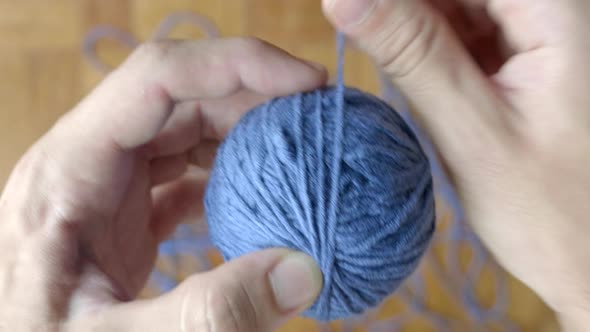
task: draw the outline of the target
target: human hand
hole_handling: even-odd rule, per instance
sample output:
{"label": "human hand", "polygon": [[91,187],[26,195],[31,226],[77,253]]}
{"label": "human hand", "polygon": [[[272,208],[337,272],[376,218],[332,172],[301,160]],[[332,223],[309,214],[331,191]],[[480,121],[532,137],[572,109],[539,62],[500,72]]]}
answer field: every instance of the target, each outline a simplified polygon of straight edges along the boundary
{"label": "human hand", "polygon": [[590,203],[590,172],[586,169],[590,162],[590,62],[590,44],[586,35],[590,28],[590,2],[582,0],[451,0],[323,0],[324,10],[337,27],[358,42],[386,71],[412,104],[416,118],[433,140],[458,192],[466,214],[474,229],[506,268],[536,291],[559,315],[566,329],[585,331],[590,324],[590,264],[588,260],[590,253]]}
{"label": "human hand", "polygon": [[263,251],[236,260],[213,271],[192,277],[170,293],[158,299],[134,301],[145,284],[155,262],[158,244],[171,234],[176,225],[190,215],[202,215],[202,199],[206,175],[219,140],[248,109],[269,98],[319,87],[326,82],[326,71],[297,59],[265,43],[251,39],[224,39],[195,42],[160,42],[143,45],[89,96],[66,115],[26,153],[15,168],[0,199],[0,297],[0,331],[270,331],[314,301],[321,288],[321,274],[309,256],[281,249]]}

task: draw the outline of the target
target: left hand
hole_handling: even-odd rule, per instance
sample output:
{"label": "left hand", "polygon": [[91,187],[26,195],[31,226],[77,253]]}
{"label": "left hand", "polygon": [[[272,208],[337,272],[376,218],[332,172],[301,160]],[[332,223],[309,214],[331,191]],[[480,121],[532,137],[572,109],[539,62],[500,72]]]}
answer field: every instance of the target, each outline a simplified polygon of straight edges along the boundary
{"label": "left hand", "polygon": [[[169,236],[177,224],[190,215],[202,214],[202,197],[209,167],[217,145],[224,135],[247,110],[269,98],[317,88],[326,82],[326,72],[265,43],[252,39],[228,39],[194,42],[162,42],[143,45],[90,95],[63,118],[29,150],[16,167],[0,199],[0,297],[0,330],[47,331],[121,330],[154,331],[269,331],[313,301],[321,286],[321,276],[309,257],[284,250],[270,250],[239,259],[215,271],[193,277],[170,294],[155,300],[132,302],[145,285],[156,259],[158,244]],[[282,281],[272,279],[291,275],[291,293],[281,288]],[[192,163],[199,168],[195,173],[186,171]]]}

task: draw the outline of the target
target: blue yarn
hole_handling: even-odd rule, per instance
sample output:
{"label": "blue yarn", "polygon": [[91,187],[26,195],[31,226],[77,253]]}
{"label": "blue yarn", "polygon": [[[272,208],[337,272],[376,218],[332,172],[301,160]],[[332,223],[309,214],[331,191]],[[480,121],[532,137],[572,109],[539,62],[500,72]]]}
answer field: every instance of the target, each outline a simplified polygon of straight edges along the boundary
{"label": "blue yarn", "polygon": [[400,116],[385,102],[352,88],[336,87],[275,99],[247,113],[225,139],[218,153],[205,198],[207,218],[211,239],[227,260],[268,247],[286,247],[305,252],[318,262],[324,277],[324,287],[318,300],[304,315],[323,321],[342,318],[361,313],[377,305],[395,290],[415,269],[433,234],[435,217],[432,180],[428,161],[413,133]]}
{"label": "blue yarn", "polygon": [[[484,267],[490,264],[490,258],[480,242],[467,227],[454,190],[440,167],[431,144],[421,132],[420,128],[414,124],[409,114],[403,97],[379,69],[381,80],[382,98],[389,103],[393,103],[417,136],[431,163],[432,174],[436,179],[435,186],[441,197],[454,211],[452,223],[447,230],[440,233],[434,239],[435,243],[448,247],[444,255],[445,267],[439,260],[432,257],[427,261],[441,286],[445,287],[445,291],[457,297],[459,304],[466,308],[476,327],[488,324],[497,324],[504,331],[520,331],[507,315],[509,300],[506,276],[494,262],[491,266],[497,283],[496,300],[493,305],[484,307],[478,303],[474,294],[475,285]],[[442,314],[428,308],[427,303],[428,294],[426,293],[423,274],[415,274],[410,282],[402,289],[397,291],[397,298],[405,303],[407,310],[394,317],[373,321],[372,316],[358,317],[343,321],[341,327],[342,331],[352,331],[358,320],[370,320],[370,331],[396,331],[403,326],[409,317],[413,318],[417,316],[430,322],[436,331],[448,331],[460,329],[458,319],[446,317]],[[181,269],[180,265],[184,264],[177,260],[179,256],[192,256],[203,269],[210,268],[205,252],[212,248],[208,236],[185,226],[179,227],[174,237],[160,245],[160,255],[176,270]],[[90,64],[100,71],[109,71],[98,59],[93,48],[97,41],[105,38],[116,40],[126,45],[137,43],[136,39],[123,31],[119,31],[110,27],[98,27],[89,32],[84,41],[84,53]],[[177,284],[181,274],[155,270],[151,279],[152,285],[164,293],[168,291]],[[466,273],[461,272],[458,261],[459,245],[466,242],[471,244],[475,253]],[[164,21],[158,34],[185,19],[184,14],[173,14]],[[210,29],[206,28],[212,24],[205,22],[204,31],[207,37],[215,37],[215,26]],[[331,324],[318,324],[318,331],[332,331]],[[200,25],[201,19],[197,16],[194,23]]]}
{"label": "blue yarn", "polygon": [[324,277],[324,287],[318,299],[304,315],[323,321],[351,317],[377,305],[397,289],[404,280],[415,270],[433,235],[435,226],[433,183],[428,159],[411,129],[391,106],[374,96],[343,86],[344,37],[338,34],[338,86],[271,100],[246,114],[225,139],[218,152],[205,197],[205,205],[211,240],[220,250],[226,261],[263,248],[285,247],[305,252],[318,262]]}

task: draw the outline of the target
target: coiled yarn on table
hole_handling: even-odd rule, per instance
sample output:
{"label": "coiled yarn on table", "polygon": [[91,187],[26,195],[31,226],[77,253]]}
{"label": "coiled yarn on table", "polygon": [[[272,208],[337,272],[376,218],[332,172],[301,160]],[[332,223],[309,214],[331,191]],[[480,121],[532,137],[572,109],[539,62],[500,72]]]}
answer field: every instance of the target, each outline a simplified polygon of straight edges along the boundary
{"label": "coiled yarn on table", "polygon": [[375,97],[352,88],[341,86],[274,99],[248,112],[228,135],[219,149],[206,194],[205,203],[210,236],[226,260],[268,247],[286,247],[305,252],[316,260],[324,276],[324,287],[317,301],[304,315],[323,321],[351,317],[377,305],[394,291],[414,271],[434,232],[435,218],[433,187],[429,163],[415,136],[405,122],[389,105]]}

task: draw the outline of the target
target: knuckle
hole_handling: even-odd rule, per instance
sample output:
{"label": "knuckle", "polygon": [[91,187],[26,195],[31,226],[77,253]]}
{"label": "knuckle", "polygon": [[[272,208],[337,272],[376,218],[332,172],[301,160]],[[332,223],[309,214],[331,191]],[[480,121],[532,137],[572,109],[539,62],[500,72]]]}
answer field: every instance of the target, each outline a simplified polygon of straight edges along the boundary
{"label": "knuckle", "polygon": [[176,48],[179,42],[171,40],[164,40],[160,41],[152,41],[144,43],[137,47],[130,59],[137,61],[145,61],[149,63],[155,63],[160,62],[164,60],[168,57],[172,50]]}
{"label": "knuckle", "polygon": [[[49,157],[48,152],[40,144],[36,144],[20,160],[14,170],[11,179],[7,185],[6,192],[14,197],[18,197],[18,200],[12,200],[9,204],[3,197],[1,206],[10,204],[9,208],[14,219],[17,220],[25,233],[30,233],[38,229],[44,224],[62,220],[62,216],[67,206],[62,203],[62,199],[61,190],[52,193],[52,195],[47,195],[47,188],[52,185],[55,181],[54,179],[60,175],[59,169],[56,165],[55,160]],[[35,193],[35,195],[26,195],[27,192]]]}
{"label": "knuckle", "polygon": [[409,6],[408,12],[401,14],[397,13],[391,14],[395,16],[390,20],[391,24],[385,29],[376,34],[371,48],[376,56],[378,62],[385,70],[389,74],[397,78],[401,78],[409,75],[417,69],[431,53],[438,42],[437,38],[442,35],[439,22],[440,18],[433,14],[428,13],[418,6]]}
{"label": "knuckle", "polygon": [[258,331],[259,327],[256,318],[256,312],[249,296],[244,287],[239,285],[226,283],[216,283],[207,288],[204,305],[205,309],[206,331],[215,332],[225,331],[230,332],[235,332]]}

